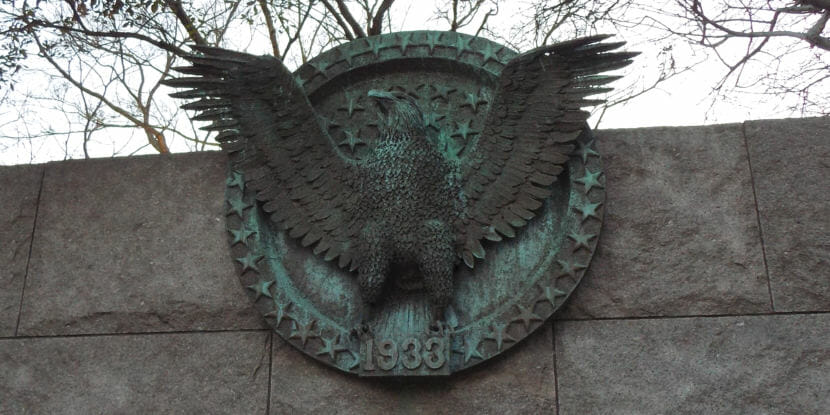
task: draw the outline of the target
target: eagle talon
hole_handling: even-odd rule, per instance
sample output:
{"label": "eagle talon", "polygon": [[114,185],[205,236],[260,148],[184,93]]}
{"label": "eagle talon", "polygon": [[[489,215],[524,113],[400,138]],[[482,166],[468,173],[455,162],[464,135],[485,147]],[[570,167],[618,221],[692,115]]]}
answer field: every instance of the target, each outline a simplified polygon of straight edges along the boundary
{"label": "eagle talon", "polygon": [[429,336],[436,337],[444,337],[452,331],[451,327],[447,323],[442,320],[438,320],[433,322],[428,326],[427,333]]}
{"label": "eagle talon", "polygon": [[372,338],[373,334],[371,329],[369,325],[364,322],[352,328],[350,332],[351,337],[361,341],[368,338]]}

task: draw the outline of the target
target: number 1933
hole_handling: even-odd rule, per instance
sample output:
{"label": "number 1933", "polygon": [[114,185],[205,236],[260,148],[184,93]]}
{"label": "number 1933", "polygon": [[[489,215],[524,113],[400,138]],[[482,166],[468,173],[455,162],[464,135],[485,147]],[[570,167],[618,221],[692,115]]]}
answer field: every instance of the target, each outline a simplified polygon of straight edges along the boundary
{"label": "number 1933", "polygon": [[367,339],[361,345],[361,367],[364,372],[371,372],[377,370],[390,371],[394,370],[404,372],[426,372],[439,371],[447,364],[448,354],[448,338],[428,337],[424,339],[409,337],[399,342],[389,339],[378,341],[374,339]]}

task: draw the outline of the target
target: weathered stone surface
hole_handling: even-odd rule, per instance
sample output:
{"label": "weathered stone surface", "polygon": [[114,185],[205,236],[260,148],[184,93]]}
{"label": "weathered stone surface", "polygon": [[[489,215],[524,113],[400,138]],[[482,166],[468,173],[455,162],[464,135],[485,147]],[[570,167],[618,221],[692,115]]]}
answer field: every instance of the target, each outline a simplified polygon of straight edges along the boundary
{"label": "weathered stone surface", "polygon": [[479,366],[457,374],[449,378],[429,378],[419,381],[411,379],[401,382],[388,379],[362,379],[341,373],[304,356],[275,336],[271,386],[271,410],[272,414],[295,413],[381,414],[397,413],[454,414],[550,414],[556,412],[555,380],[551,328],[547,325],[501,356],[490,360]]}
{"label": "weathered stone surface", "polygon": [[225,413],[244,414],[265,413],[267,403],[269,334],[265,332],[225,332],[213,333],[101,336],[13,339],[0,340],[0,414],[32,414],[191,413]]}
{"label": "weathered stone surface", "polygon": [[37,205],[43,166],[17,166],[13,167],[0,167],[0,337],[13,336],[17,323],[29,252]]}
{"label": "weathered stone surface", "polygon": [[[57,163],[48,167],[27,285],[21,334],[185,330],[261,326],[256,316],[236,278],[224,234],[223,198],[224,157],[216,154]],[[606,225],[592,269],[567,312],[571,318],[758,312],[768,310],[757,226],[749,187],[746,151],[734,142],[734,126],[599,132],[608,178]],[[823,414],[830,405],[830,313],[781,315],[557,322],[558,383],[561,413],[769,413]],[[268,377],[267,332],[237,332],[0,339],[0,413],[265,413]],[[556,400],[550,327],[498,358],[449,378],[408,383],[356,378],[316,363],[274,337],[271,412],[398,413],[554,413]],[[827,204],[826,120],[795,120],[747,124],[749,147],[777,310],[827,310]],[[30,223],[23,237],[30,238],[33,220],[9,193],[37,194],[38,173],[13,174],[11,183],[0,169],[0,231]],[[1,282],[9,264],[22,260],[0,256]],[[0,255],[6,255],[6,241],[18,239],[1,234]],[[0,337],[11,335],[0,314]],[[12,300],[19,301],[20,287],[12,287]],[[8,291],[0,285],[0,308]],[[29,252],[24,240],[16,252]],[[778,123],[789,126],[775,134]]]}
{"label": "weathered stone surface", "polygon": [[598,146],[604,159],[607,193],[604,224],[597,251],[587,274],[560,318],[614,317],[753,313],[771,310],[748,162],[740,125],[717,125],[704,127],[652,128],[598,132]]}
{"label": "weathered stone surface", "polygon": [[769,315],[765,316],[653,319],[621,321],[586,321],[556,322],[556,346],[560,414],[826,414],[830,403],[830,315]]}
{"label": "weathered stone surface", "polygon": [[255,313],[237,279],[226,239],[224,207],[225,155],[218,153],[198,153],[181,155],[63,162],[47,165],[22,310],[19,334],[28,335],[254,328],[263,327],[262,319]]}
{"label": "weathered stone surface", "polygon": [[810,119],[753,121],[746,123],[746,133],[757,196],[775,311],[830,311],[830,117]]}

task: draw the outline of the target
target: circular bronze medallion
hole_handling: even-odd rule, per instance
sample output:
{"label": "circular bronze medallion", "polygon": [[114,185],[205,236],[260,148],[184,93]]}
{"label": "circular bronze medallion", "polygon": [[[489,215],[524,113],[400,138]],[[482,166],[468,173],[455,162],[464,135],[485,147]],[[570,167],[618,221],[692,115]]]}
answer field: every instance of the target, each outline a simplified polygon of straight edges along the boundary
{"label": "circular bronze medallion", "polygon": [[[544,323],[562,304],[579,282],[591,260],[601,227],[605,181],[590,131],[586,126],[564,172],[553,185],[553,193],[533,219],[510,240],[485,245],[488,256],[471,270],[462,264],[455,269],[453,299],[445,314],[448,330],[431,333],[428,298],[412,271],[393,269],[384,298],[368,323],[370,336],[355,335],[355,328],[361,326],[361,299],[355,274],[346,272],[278,229],[267,217],[240,173],[244,152],[232,154],[226,193],[230,242],[242,283],[269,324],[290,344],[323,363],[360,376],[411,376],[446,375],[476,365],[512,347]],[[517,53],[499,44],[459,33],[419,31],[389,34],[356,40],[323,53],[294,72],[341,153],[360,161],[378,137],[378,115],[367,94],[370,89],[401,90],[416,98],[434,135],[434,144],[448,157],[460,157],[479,137],[501,69]]]}

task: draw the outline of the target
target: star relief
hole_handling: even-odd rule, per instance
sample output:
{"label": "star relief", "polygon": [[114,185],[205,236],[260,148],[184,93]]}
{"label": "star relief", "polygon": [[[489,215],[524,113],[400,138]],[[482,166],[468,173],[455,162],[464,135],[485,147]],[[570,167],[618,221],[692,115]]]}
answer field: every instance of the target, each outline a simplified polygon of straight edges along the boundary
{"label": "star relief", "polygon": [[329,63],[321,60],[312,60],[312,61],[308,63],[315,69],[317,73],[327,78],[328,78],[326,71],[329,67]]}
{"label": "star relief", "polygon": [[426,126],[431,128],[440,129],[440,125],[439,121],[443,120],[447,116],[432,111],[424,114],[424,122]]}
{"label": "star relief", "polygon": [[442,84],[437,84],[432,86],[435,92],[430,98],[432,100],[439,98],[443,99],[445,102],[449,102],[449,95],[457,90],[457,88],[451,87],[446,86]]}
{"label": "star relief", "polygon": [[444,152],[455,157],[459,156],[465,147],[465,143],[459,142],[455,139],[445,130],[440,130],[438,138],[439,143],[443,143],[443,148]]}
{"label": "star relief", "polygon": [[481,96],[482,94],[480,90],[479,92],[475,93],[465,93],[465,102],[460,106],[467,106],[471,107],[472,111],[477,114],[478,111],[478,106],[481,104],[485,104],[489,102]]}
{"label": "star relief", "polygon": [[602,175],[602,171],[591,172],[586,166],[584,176],[580,178],[574,179],[575,182],[583,184],[585,194],[589,193],[594,187],[601,188],[605,187],[597,179]]}
{"label": "star relief", "polygon": [[509,325],[501,323],[493,323],[490,327],[491,330],[489,335],[484,338],[496,342],[498,352],[502,350],[504,342],[508,341],[510,342],[514,342],[517,340],[508,334],[507,330]]}
{"label": "star relief", "polygon": [[592,140],[587,143],[581,142],[583,141],[578,142],[578,147],[575,154],[579,155],[582,160],[583,164],[587,163],[589,157],[599,157],[599,153],[592,149],[594,141]]}
{"label": "star relief", "polygon": [[581,248],[583,248],[589,251],[591,250],[590,241],[597,236],[593,234],[584,234],[580,232],[571,232],[568,236],[568,238],[574,241],[573,251],[575,252]]}
{"label": "star relief", "polygon": [[365,146],[366,142],[358,137],[360,131],[359,129],[357,135],[352,132],[353,131],[347,130],[343,130],[346,137],[345,139],[338,143],[338,146],[345,146],[343,145],[349,146],[350,152],[354,153],[357,146],[363,144]]}
{"label": "star relief", "polygon": [[226,186],[230,188],[231,187],[237,187],[241,190],[244,190],[244,180],[243,175],[236,171],[232,171],[230,175],[226,180]]}
{"label": "star relief", "polygon": [[320,338],[323,343],[323,347],[318,350],[316,354],[319,356],[322,355],[328,355],[331,360],[335,361],[338,352],[348,351],[348,348],[340,342],[341,336],[337,334],[334,338],[322,337]]}
{"label": "star relief", "polygon": [[380,50],[384,48],[383,39],[379,37],[367,37],[366,40],[367,44],[376,58],[379,57]]}
{"label": "star relief", "polygon": [[273,299],[274,310],[264,314],[264,317],[269,318],[274,318],[275,320],[273,327],[277,328],[281,323],[284,319],[294,320],[288,313],[289,309],[293,306],[293,302],[289,301],[286,303],[280,303],[277,299],[272,297]]}
{"label": "star relief", "polygon": [[438,44],[440,40],[442,33],[438,32],[430,32],[426,34],[427,40],[427,45],[429,49],[430,53],[431,56],[434,51],[434,49]]}
{"label": "star relief", "polygon": [[407,33],[398,34],[397,36],[398,40],[398,45],[400,48],[401,54],[405,56],[406,54],[406,50],[411,41],[412,33],[407,32]]}
{"label": "star relief", "polygon": [[601,203],[592,203],[588,200],[584,200],[581,205],[573,207],[574,209],[581,213],[581,221],[583,222],[592,217],[599,220],[597,209],[601,206]]}
{"label": "star relief", "polygon": [[338,110],[347,112],[348,118],[352,118],[355,112],[360,111],[365,111],[365,107],[360,104],[359,102],[361,94],[357,92],[346,92],[345,97],[346,105],[338,108]]}
{"label": "star relief", "polygon": [[339,50],[340,55],[342,60],[346,62],[349,67],[353,66],[353,59],[358,53],[353,52],[355,51],[348,50],[344,48]]}
{"label": "star relief", "polygon": [[300,339],[304,347],[307,343],[308,339],[320,337],[314,331],[314,327],[317,321],[316,319],[311,319],[306,323],[302,323],[297,320],[292,321],[292,330],[289,338],[294,339]]}
{"label": "star relief", "polygon": [[500,63],[497,53],[503,49],[503,47],[499,47],[498,49],[494,48],[493,44],[487,41],[484,47],[481,52],[483,60],[482,65],[487,65],[488,61],[492,60],[498,63]]}
{"label": "star relief", "polygon": [[231,246],[241,243],[247,246],[248,244],[248,238],[256,233],[256,231],[248,229],[243,222],[239,230],[231,229],[228,230],[233,237],[231,244]]}
{"label": "star relief", "polygon": [[236,261],[242,265],[242,271],[243,273],[248,270],[252,270],[258,272],[260,272],[256,264],[265,257],[261,255],[257,255],[253,253],[249,252],[245,257],[236,258]]}
{"label": "star relief", "polygon": [[273,297],[270,291],[270,287],[274,284],[274,281],[266,281],[261,280],[247,287],[249,289],[255,292],[255,302],[259,300],[263,296],[270,298],[274,298]]}
{"label": "star relief", "polygon": [[561,270],[558,274],[559,277],[563,277],[565,276],[569,277],[573,280],[576,280],[578,272],[588,267],[586,265],[575,263],[569,260],[558,260],[557,262],[561,268]]}
{"label": "star relief", "polygon": [[470,361],[473,357],[481,360],[485,359],[479,350],[479,346],[482,340],[475,333],[469,333],[464,336],[464,359],[465,363]]}
{"label": "star relief", "polygon": [[456,58],[460,58],[463,53],[471,51],[470,46],[472,39],[462,35],[458,34],[456,38]]}
{"label": "star relief", "polygon": [[541,292],[540,296],[536,299],[536,303],[541,302],[548,302],[552,307],[556,308],[556,298],[565,296],[568,294],[566,292],[559,290],[552,286],[545,286],[537,285],[538,288],[540,288]]}
{"label": "star relief", "polygon": [[236,214],[239,218],[244,219],[244,211],[253,206],[243,201],[242,198],[229,198],[227,202],[230,208],[226,213],[226,215],[231,215]]}
{"label": "star relief", "polygon": [[346,351],[351,355],[352,359],[352,360],[351,364],[345,365],[339,367],[343,367],[348,370],[352,370],[356,368],[360,365],[360,357],[359,355],[356,351],[349,349]]}
{"label": "star relief", "polygon": [[512,322],[522,322],[525,327],[526,332],[530,330],[531,323],[534,321],[544,321],[541,317],[537,315],[533,312],[533,304],[529,307],[525,307],[518,304],[514,304],[518,311],[518,314],[513,318]]}
{"label": "star relief", "polygon": [[476,134],[479,133],[471,128],[471,120],[468,119],[463,122],[456,122],[456,129],[452,136],[459,136],[466,140],[468,139],[468,135]]}

